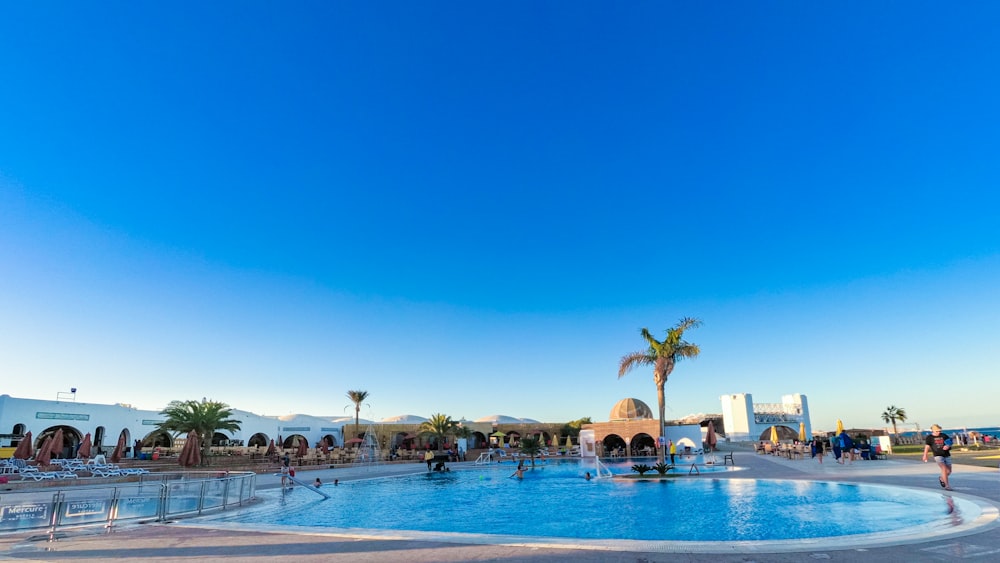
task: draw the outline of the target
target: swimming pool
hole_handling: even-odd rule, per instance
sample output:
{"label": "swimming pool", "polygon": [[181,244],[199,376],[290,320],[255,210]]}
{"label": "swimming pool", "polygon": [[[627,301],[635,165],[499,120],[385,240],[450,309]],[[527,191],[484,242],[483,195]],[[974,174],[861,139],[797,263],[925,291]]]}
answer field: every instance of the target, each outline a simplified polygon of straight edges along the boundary
{"label": "swimming pool", "polygon": [[871,535],[902,537],[900,531],[918,527],[922,536],[971,524],[982,515],[982,506],[965,499],[936,492],[875,485],[826,482],[703,477],[662,480],[582,479],[583,469],[577,463],[562,463],[526,472],[524,480],[508,478],[514,468],[507,466],[351,482],[323,489],[334,497],[327,501],[300,487],[292,491],[265,491],[258,495],[265,501],[259,506],[215,516],[213,520],[247,525],[304,527],[320,531],[335,529],[401,530],[454,534],[588,540],[629,540],[687,542],[748,542],[821,539]]}

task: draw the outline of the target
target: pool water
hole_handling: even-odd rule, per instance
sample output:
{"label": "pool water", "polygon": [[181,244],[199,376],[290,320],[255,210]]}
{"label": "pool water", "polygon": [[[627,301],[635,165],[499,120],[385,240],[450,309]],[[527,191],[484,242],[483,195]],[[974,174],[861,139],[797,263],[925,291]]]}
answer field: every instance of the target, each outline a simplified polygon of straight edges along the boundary
{"label": "pool water", "polygon": [[524,480],[509,477],[514,468],[505,466],[349,482],[323,488],[334,497],[327,501],[300,486],[290,491],[266,491],[257,495],[265,501],[257,506],[212,518],[230,522],[327,528],[358,528],[533,536],[560,538],[702,541],[788,540],[887,532],[915,526],[954,526],[979,515],[975,504],[934,493],[876,485],[756,479],[680,478],[665,480],[582,479],[585,468],[573,462],[549,465],[525,472]]}

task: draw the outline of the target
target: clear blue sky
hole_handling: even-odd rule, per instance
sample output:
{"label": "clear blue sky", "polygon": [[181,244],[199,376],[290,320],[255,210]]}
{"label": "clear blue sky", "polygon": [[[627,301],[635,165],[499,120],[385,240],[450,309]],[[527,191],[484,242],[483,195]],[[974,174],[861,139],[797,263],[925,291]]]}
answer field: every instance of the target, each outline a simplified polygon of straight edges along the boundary
{"label": "clear blue sky", "polygon": [[879,415],[889,405],[901,406],[920,426],[998,425],[1000,325],[1000,9],[996,4],[878,3],[552,3],[231,2],[164,5],[126,3],[89,6],[45,3],[6,4],[0,14],[0,394],[47,399],[76,386],[81,402],[121,402],[158,410],[170,400],[207,397],[262,414],[345,415],[347,389],[369,390],[365,417],[440,413],[472,419],[496,413],[559,422],[587,416],[604,421],[616,400],[631,396],[657,404],[651,371],[616,378],[620,356],[642,348],[641,326],[660,334],[684,315],[705,323],[687,336],[703,348],[700,359],[679,364],[667,385],[668,418],[720,410],[719,395],[749,391],[757,402],[778,402],[784,393],[805,393],[811,402],[814,429],[882,425]]}

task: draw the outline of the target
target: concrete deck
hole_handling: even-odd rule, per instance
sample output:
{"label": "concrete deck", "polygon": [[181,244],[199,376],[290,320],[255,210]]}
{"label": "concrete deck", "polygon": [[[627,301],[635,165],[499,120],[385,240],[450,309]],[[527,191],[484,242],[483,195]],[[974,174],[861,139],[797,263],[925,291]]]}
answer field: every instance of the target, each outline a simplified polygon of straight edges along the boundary
{"label": "concrete deck", "polygon": [[[855,561],[860,558],[889,562],[953,561],[957,560],[1000,561],[1000,522],[995,521],[961,535],[937,536],[928,531],[929,542],[887,543],[860,547],[847,539],[818,547],[812,542],[802,542],[800,550],[769,550],[734,543],[728,553],[688,553],[664,547],[662,542],[649,542],[647,551],[633,542],[629,551],[616,550],[610,541],[608,550],[593,546],[583,549],[501,537],[471,542],[428,533],[423,540],[397,539],[383,532],[363,533],[267,532],[221,527],[195,518],[171,523],[122,526],[109,533],[97,530],[65,532],[53,541],[38,532],[0,535],[0,561],[106,561],[113,558],[138,559],[153,561],[258,561],[264,558],[303,561],[363,562],[374,561],[418,562],[471,561],[534,562],[539,561],[606,562],[764,561],[787,562],[810,560]],[[828,456],[822,466],[815,460],[792,460],[737,450],[735,460],[745,470],[725,474],[730,477],[846,481],[924,488],[939,492],[936,465],[897,459],[857,462],[853,465],[838,465]],[[1000,474],[994,469],[957,465],[951,481],[956,495],[978,497],[994,508],[1000,505]],[[425,471],[423,463],[381,466],[375,469],[349,468],[300,471],[297,477],[309,483],[319,476],[324,483]],[[279,487],[278,475],[260,475],[258,488]],[[706,478],[726,478],[715,473]]]}

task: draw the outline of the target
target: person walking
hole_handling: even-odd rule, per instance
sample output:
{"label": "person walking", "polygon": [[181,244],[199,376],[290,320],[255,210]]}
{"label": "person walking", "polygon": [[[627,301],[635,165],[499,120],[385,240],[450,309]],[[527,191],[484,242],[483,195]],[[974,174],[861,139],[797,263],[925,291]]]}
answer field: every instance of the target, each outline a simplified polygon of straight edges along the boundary
{"label": "person walking", "polygon": [[823,464],[824,452],[824,444],[823,440],[818,439],[814,440],[814,444],[815,456],[818,457],[819,464]]}
{"label": "person walking", "polygon": [[951,491],[950,478],[952,467],[950,450],[953,442],[949,436],[943,433],[939,425],[935,424],[931,426],[932,433],[926,437],[923,455],[923,462],[927,462],[929,454],[933,453],[933,458],[940,468],[941,474],[939,478],[939,484],[946,490]]}
{"label": "person walking", "polygon": [[669,442],[669,449],[670,461],[671,465],[675,465],[675,458],[677,451],[676,445],[671,439]]}

